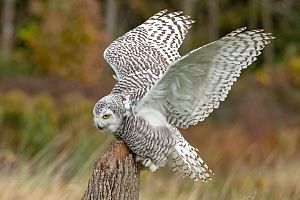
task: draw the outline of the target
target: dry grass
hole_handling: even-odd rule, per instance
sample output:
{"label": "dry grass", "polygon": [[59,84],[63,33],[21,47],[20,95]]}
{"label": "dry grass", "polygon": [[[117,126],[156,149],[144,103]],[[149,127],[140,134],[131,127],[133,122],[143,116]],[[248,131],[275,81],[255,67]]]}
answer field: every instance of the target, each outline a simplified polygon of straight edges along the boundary
{"label": "dry grass", "polygon": [[[275,160],[275,153],[261,165],[256,167],[247,166],[240,159],[234,164],[232,170],[223,176],[216,174],[213,180],[209,183],[193,182],[189,180],[184,180],[180,177],[171,174],[169,168],[164,168],[154,175],[147,171],[143,171],[141,175],[141,188],[140,199],[146,200],[159,199],[180,199],[185,200],[208,199],[245,199],[255,191],[255,199],[299,199],[300,195],[300,162],[297,160],[293,161]],[[0,199],[29,199],[33,200],[38,199],[78,199],[82,196],[87,184],[88,176],[90,170],[85,170],[70,180],[65,181],[61,172],[51,173],[47,173],[47,169],[36,173],[32,174],[25,169],[21,170],[15,170],[8,172],[2,171],[0,177]]]}
{"label": "dry grass", "polygon": [[83,187],[78,183],[84,183],[84,181],[72,181],[66,184],[61,179],[57,178],[43,176],[42,174],[33,177],[28,174],[24,174],[16,172],[16,173],[8,175],[1,174],[0,183],[0,198],[9,200],[26,199],[36,200],[41,199],[49,200],[52,199],[79,199],[79,198],[83,191]]}

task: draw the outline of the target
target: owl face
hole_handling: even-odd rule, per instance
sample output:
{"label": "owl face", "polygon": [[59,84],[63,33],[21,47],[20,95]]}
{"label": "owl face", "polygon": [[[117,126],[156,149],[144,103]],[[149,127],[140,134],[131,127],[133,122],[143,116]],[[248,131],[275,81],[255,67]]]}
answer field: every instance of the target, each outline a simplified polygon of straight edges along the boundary
{"label": "owl face", "polygon": [[121,120],[118,115],[115,114],[111,109],[107,108],[108,109],[102,109],[98,114],[97,112],[96,116],[94,112],[94,122],[96,127],[100,130],[104,132],[111,133],[115,133],[120,126],[121,122]]}
{"label": "owl face", "polygon": [[122,114],[121,114],[116,110],[121,110],[116,106],[116,102],[111,100],[113,99],[106,96],[97,102],[93,110],[94,120],[95,126],[100,130],[107,133],[115,133],[120,126],[121,124],[122,118]]}

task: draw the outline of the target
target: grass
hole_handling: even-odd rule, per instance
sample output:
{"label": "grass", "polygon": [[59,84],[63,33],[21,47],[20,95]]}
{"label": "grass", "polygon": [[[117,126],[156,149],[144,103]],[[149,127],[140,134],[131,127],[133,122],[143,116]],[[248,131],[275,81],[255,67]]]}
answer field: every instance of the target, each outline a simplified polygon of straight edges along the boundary
{"label": "grass", "polygon": [[[51,96],[44,94],[29,96],[19,91],[11,91],[0,95],[0,199],[78,199],[82,196],[93,168],[93,164],[101,151],[102,153],[114,137],[106,135],[99,134],[92,124],[91,110],[94,102],[77,94],[68,94],[58,101]],[[161,168],[155,175],[147,171],[141,171],[141,184],[140,199],[150,200],[155,199],[181,199],[185,200],[202,199],[252,199],[251,195],[256,199],[300,199],[300,163],[299,159],[300,145],[299,126],[276,126],[276,132],[266,128],[257,138],[248,135],[240,120],[230,124],[215,126],[216,121],[209,120],[199,126],[191,128],[185,135],[190,142],[199,149],[200,155],[204,158],[215,173],[212,181],[208,183],[194,182],[173,174],[169,167]]]}
{"label": "grass", "polygon": [[[153,199],[180,199],[184,200],[209,199],[245,199],[255,191],[255,199],[299,199],[300,191],[300,172],[299,168],[300,162],[297,160],[291,161],[277,160],[275,152],[265,162],[260,165],[255,167],[245,165],[245,158],[242,158],[233,164],[231,171],[224,173],[224,175],[216,173],[212,181],[208,183],[194,182],[187,180],[183,180],[181,177],[173,175],[168,168],[161,169],[158,173],[152,174],[146,170],[141,173],[141,186],[140,199],[150,200]],[[28,166],[24,166],[18,169],[10,170],[2,170],[0,174],[0,199],[78,199],[82,196],[87,184],[88,179],[91,172],[92,165],[99,151],[95,151],[79,170],[77,174],[70,179],[66,180],[64,174],[67,167],[72,163],[64,162],[58,169],[55,163],[43,169],[33,173]],[[63,156],[58,158],[64,159]]]}

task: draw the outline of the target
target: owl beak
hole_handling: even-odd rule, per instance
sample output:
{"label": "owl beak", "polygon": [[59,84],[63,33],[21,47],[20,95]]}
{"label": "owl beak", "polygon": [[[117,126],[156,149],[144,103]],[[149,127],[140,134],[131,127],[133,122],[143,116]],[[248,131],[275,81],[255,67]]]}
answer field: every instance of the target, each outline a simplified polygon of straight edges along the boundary
{"label": "owl beak", "polygon": [[102,130],[106,127],[101,127],[101,126],[97,124],[97,128],[100,130]]}

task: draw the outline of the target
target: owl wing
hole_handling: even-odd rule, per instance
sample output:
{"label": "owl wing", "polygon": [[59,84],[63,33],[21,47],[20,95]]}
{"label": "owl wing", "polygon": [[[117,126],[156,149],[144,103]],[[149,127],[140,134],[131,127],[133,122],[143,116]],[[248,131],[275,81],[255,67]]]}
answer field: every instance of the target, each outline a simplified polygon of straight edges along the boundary
{"label": "owl wing", "polygon": [[246,28],[241,28],[233,32],[214,42],[194,50],[187,54],[177,61],[170,65],[164,74],[138,103],[135,109],[136,112],[146,107],[156,109],[166,116],[168,123],[182,128],[186,128],[190,125],[194,125],[203,120],[216,108],[218,108],[220,102],[224,101],[231,87],[240,75],[241,71],[255,61],[257,56],[261,54],[261,51],[273,38],[270,33],[264,33],[263,30],[245,31]]}
{"label": "owl wing", "polygon": [[113,69],[116,74],[118,80],[120,80],[132,73],[150,73],[159,74],[162,70],[164,71],[169,64],[180,57],[178,50],[183,41],[188,30],[194,22],[189,16],[183,16],[181,12],[177,12],[167,13],[167,9],[156,14],[139,26],[128,32],[110,44],[104,52],[104,57],[105,59]]}

